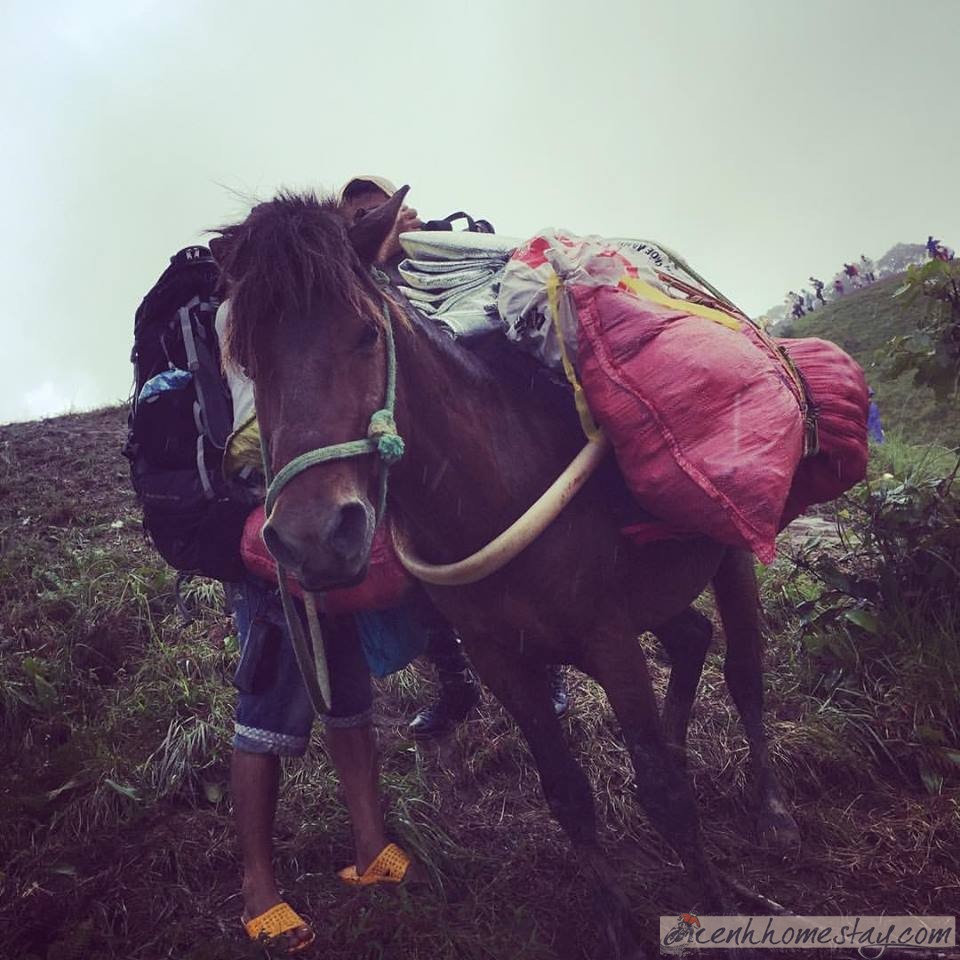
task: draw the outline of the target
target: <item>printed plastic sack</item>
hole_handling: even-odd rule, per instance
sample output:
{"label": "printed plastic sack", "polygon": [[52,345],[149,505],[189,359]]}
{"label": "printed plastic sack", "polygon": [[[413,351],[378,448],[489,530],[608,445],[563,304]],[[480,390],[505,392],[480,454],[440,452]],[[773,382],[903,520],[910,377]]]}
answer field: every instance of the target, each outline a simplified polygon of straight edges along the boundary
{"label": "printed plastic sack", "polygon": [[[395,606],[402,602],[413,581],[398,560],[385,527],[380,525],[375,533],[367,576],[362,583],[352,587],[332,590],[323,594],[322,610],[327,614],[334,615],[370,610],[381,610]],[[262,505],[250,513],[245,524],[241,542],[241,555],[245,566],[253,574],[272,583],[278,583],[276,561],[265,546],[261,533],[266,518]],[[296,579],[288,575],[287,585],[293,595],[303,598],[303,591]]]}
{"label": "printed plastic sack", "polygon": [[577,284],[616,286],[627,279],[643,286],[650,297],[688,302],[703,315],[738,329],[742,316],[735,307],[690,268],[679,255],[663,245],[649,241],[580,236],[552,228],[544,230],[516,249],[503,274],[497,305],[507,336],[555,371],[577,365],[579,327],[576,315],[563,300],[555,305],[551,302],[552,280],[559,280],[565,287]]}

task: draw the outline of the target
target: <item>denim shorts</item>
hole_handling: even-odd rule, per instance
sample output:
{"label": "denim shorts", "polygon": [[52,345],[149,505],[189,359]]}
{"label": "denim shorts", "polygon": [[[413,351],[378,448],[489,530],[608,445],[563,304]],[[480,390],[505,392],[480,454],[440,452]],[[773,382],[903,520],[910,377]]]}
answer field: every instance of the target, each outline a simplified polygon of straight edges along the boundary
{"label": "denim shorts", "polygon": [[[239,639],[240,657],[234,680],[238,692],[233,747],[246,752],[298,757],[306,751],[315,715],[299,670],[277,588],[255,578],[224,585]],[[324,621],[324,638],[330,676],[332,703],[330,713],[322,718],[328,726],[346,727],[363,726],[370,722],[372,698],[369,670],[363,655],[356,625],[351,615]]]}

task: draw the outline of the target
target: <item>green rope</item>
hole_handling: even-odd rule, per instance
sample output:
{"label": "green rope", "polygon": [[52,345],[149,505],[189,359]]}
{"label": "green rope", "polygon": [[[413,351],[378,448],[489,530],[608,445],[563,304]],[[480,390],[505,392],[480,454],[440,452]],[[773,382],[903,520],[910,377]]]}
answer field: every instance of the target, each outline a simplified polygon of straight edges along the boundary
{"label": "green rope", "polygon": [[[265,504],[265,510],[268,516],[271,512],[280,492],[289,481],[310,467],[334,460],[346,459],[376,452],[377,446],[372,439],[347,442],[309,451],[296,457],[287,464],[271,479],[267,476],[268,486]],[[264,435],[261,430],[261,440]]]}
{"label": "green rope", "polygon": [[[286,569],[277,559],[277,575],[281,602],[299,670],[315,713],[321,715],[328,712],[331,699],[329,676],[321,632],[308,613],[308,624],[311,634],[309,642],[300,616],[289,590]],[[262,429],[260,439],[265,478],[269,486],[272,482],[270,461]],[[305,598],[305,604],[312,604],[312,598]]]}

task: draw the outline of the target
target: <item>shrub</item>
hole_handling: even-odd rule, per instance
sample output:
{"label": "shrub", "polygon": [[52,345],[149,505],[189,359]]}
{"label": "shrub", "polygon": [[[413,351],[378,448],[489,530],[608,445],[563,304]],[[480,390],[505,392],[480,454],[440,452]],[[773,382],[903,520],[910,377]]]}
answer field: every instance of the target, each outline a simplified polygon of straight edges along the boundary
{"label": "shrub", "polygon": [[[794,554],[795,571],[785,592],[801,625],[801,635],[812,669],[821,672],[840,699],[870,701],[874,730],[887,758],[937,793],[946,779],[960,776],[960,641],[960,494],[955,453],[947,470],[943,451],[920,451],[895,443],[890,451],[883,451],[879,474],[858,487],[834,506],[839,542],[808,541]],[[897,460],[898,471],[885,470]]]}

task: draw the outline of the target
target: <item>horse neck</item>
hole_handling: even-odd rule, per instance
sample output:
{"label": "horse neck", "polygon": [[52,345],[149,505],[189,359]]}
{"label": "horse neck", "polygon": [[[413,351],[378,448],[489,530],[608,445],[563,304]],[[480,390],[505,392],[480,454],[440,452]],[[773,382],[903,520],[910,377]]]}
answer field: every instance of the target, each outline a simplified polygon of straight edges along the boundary
{"label": "horse neck", "polygon": [[391,504],[427,558],[436,562],[451,562],[483,545],[521,514],[560,472],[579,445],[577,435],[569,436],[563,422],[549,416],[528,396],[519,396],[516,386],[485,375],[481,363],[464,358],[457,347],[442,343],[443,334],[425,329],[426,322],[396,328],[397,366],[397,424],[406,445],[406,454],[390,475]]}

